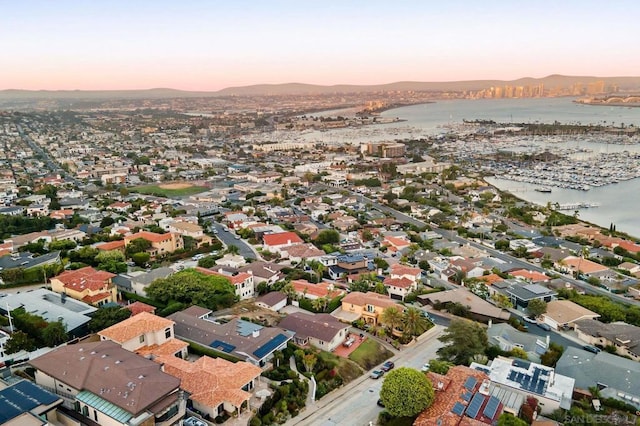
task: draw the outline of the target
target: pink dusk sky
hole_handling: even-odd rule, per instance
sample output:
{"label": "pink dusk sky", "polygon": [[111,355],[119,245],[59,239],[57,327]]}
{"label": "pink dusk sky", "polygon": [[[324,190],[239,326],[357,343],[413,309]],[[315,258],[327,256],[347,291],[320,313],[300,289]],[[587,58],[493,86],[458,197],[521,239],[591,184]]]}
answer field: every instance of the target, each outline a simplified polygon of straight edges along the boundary
{"label": "pink dusk sky", "polygon": [[226,87],[265,83],[356,84],[376,84],[400,81],[443,81],[489,79],[509,80],[524,77],[541,77],[551,74],[609,76],[640,76],[637,18],[640,14],[640,3],[633,1],[453,1],[328,1],[320,2],[292,1],[157,1],[49,1],[5,2],[0,20],[2,59],[0,63],[0,89],[61,90],[143,89],[165,87],[187,90],[218,90]]}

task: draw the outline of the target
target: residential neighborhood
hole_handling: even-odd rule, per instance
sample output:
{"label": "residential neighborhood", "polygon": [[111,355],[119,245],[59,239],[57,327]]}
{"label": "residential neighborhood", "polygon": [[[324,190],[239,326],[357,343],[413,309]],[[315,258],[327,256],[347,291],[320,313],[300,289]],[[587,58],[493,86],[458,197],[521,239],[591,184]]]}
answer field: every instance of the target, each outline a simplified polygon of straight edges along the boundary
{"label": "residential neighborhood", "polygon": [[[465,425],[532,424],[558,424],[581,413],[636,417],[640,394],[627,379],[640,359],[640,245],[628,235],[600,228],[550,206],[532,205],[487,183],[484,167],[463,169],[437,146],[441,139],[307,142],[302,132],[349,128],[375,132],[378,116],[363,114],[352,118],[312,117],[307,103],[278,101],[280,112],[266,118],[255,108],[265,100],[244,100],[243,109],[188,116],[177,99],[172,110],[97,109],[65,114],[53,112],[0,113],[0,165],[0,395],[24,392],[28,405],[0,396],[0,423],[46,425],[192,425],[353,424],[346,417],[324,424],[335,405],[353,403],[369,424]],[[480,127],[469,124],[470,133],[460,132],[457,138],[480,138]]]}

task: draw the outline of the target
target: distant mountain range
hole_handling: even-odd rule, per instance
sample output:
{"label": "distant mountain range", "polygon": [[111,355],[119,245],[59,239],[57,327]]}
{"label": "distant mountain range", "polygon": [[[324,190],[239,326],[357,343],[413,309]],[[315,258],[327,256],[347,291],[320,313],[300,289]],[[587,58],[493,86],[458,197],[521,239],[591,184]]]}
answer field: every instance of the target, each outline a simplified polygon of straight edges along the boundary
{"label": "distant mountain range", "polygon": [[640,77],[608,77],[551,75],[543,78],[523,78],[515,80],[482,80],[435,82],[425,82],[407,81],[376,85],[335,85],[329,86],[298,83],[272,84],[263,84],[239,87],[231,87],[216,91],[187,91],[164,88],[159,88],[143,90],[107,90],[99,91],[65,90],[56,91],[40,90],[36,91],[11,89],[0,91],[0,100],[68,99],[149,99],[203,97],[238,96],[263,95],[316,95],[346,93],[361,93],[395,91],[449,91],[480,90],[495,86],[526,86],[543,84],[547,87],[569,87],[578,83],[586,84],[598,81],[604,81],[609,85],[616,84],[621,91],[640,91]]}

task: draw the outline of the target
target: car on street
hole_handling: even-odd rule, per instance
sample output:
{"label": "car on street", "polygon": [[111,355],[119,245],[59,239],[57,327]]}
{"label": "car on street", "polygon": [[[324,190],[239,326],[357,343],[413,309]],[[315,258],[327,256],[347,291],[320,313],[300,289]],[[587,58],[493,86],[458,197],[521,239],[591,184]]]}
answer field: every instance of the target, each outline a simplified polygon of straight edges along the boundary
{"label": "car on street", "polygon": [[241,236],[239,235],[235,235],[235,237],[233,237],[237,240],[240,240],[241,238]]}
{"label": "car on street", "polygon": [[551,327],[547,324],[546,323],[538,322],[537,325],[540,328],[546,331],[551,331]]}
{"label": "car on street", "polygon": [[421,371],[424,372],[425,372],[429,371],[430,367],[430,363],[426,363],[421,367]]}
{"label": "car on street", "polygon": [[585,351],[593,352],[591,353],[597,354],[602,351],[599,348],[591,345],[587,345],[583,346],[583,348]]}
{"label": "car on street", "polygon": [[524,316],[523,319],[526,322],[532,324],[536,324],[537,321],[529,316]]}
{"label": "car on street", "polygon": [[371,378],[373,379],[377,379],[383,376],[384,375],[384,371],[380,370],[373,370],[370,375]]}
{"label": "car on street", "polygon": [[380,407],[384,408],[385,406],[382,400],[380,399],[377,400],[377,405]]}
{"label": "car on street", "polygon": [[394,363],[390,361],[386,361],[380,368],[385,372],[387,372],[389,371],[395,367],[395,365]]}

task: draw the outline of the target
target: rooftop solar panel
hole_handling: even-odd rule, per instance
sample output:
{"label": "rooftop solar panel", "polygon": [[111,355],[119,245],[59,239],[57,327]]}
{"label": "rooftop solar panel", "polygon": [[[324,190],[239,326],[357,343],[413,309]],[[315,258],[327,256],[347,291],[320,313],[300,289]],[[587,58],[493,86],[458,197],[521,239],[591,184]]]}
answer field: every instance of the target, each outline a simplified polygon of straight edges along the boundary
{"label": "rooftop solar panel", "polygon": [[469,417],[475,419],[477,416],[485,400],[485,396],[477,392],[473,397],[471,401],[468,406],[465,414]]}
{"label": "rooftop solar panel", "polygon": [[493,396],[491,396],[488,401],[483,411],[483,415],[489,419],[493,419],[495,416],[500,404],[500,400],[497,398]]}
{"label": "rooftop solar panel", "polygon": [[462,398],[466,401],[469,402],[472,396],[472,394],[471,392],[467,392],[463,394]]}
{"label": "rooftop solar panel", "polygon": [[464,414],[465,406],[459,402],[456,402],[451,410],[451,412],[459,416],[462,416],[463,412]]}
{"label": "rooftop solar panel", "polygon": [[209,346],[214,349],[222,351],[226,353],[232,353],[235,348],[235,346],[221,341],[219,340],[214,340]]}
{"label": "rooftop solar panel", "polygon": [[253,352],[253,353],[258,359],[262,358],[278,347],[289,339],[289,337],[283,334],[277,334],[276,336]]}
{"label": "rooftop solar panel", "polygon": [[464,387],[468,390],[473,390],[475,387],[477,383],[477,379],[475,377],[471,376],[467,378],[464,384]]}

